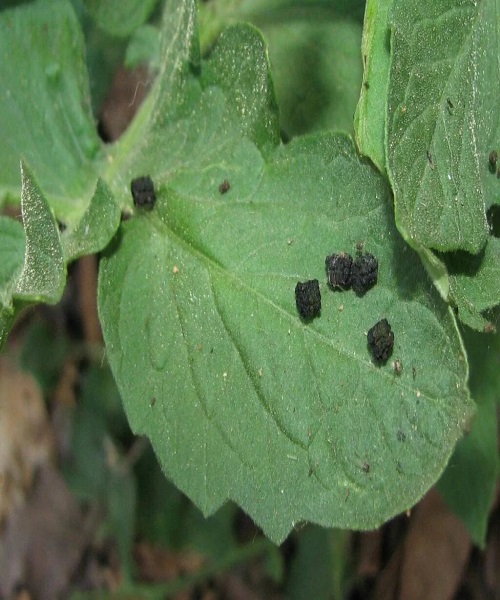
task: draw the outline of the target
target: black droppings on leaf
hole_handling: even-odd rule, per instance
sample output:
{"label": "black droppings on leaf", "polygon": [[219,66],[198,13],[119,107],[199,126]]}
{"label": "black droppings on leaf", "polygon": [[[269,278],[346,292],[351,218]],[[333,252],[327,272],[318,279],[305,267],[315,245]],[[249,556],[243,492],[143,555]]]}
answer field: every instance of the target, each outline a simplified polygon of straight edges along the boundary
{"label": "black droppings on leaf", "polygon": [[405,433],[398,429],[397,436],[398,441],[403,442],[406,440],[406,436]]}
{"label": "black droppings on leaf", "polygon": [[226,178],[219,186],[219,190],[220,194],[224,194],[228,192],[230,189],[230,184],[228,180]]}
{"label": "black droppings on leaf", "polygon": [[325,260],[325,264],[329,286],[333,289],[347,290],[351,285],[351,271],[353,260],[351,256],[342,252],[340,253],[327,256]]}
{"label": "black droppings on leaf", "polygon": [[367,338],[369,347],[373,357],[377,363],[385,363],[392,354],[394,345],[394,335],[388,322],[387,319],[382,319],[373,326],[368,332]]}
{"label": "black droppings on leaf", "polygon": [[447,107],[450,114],[453,114],[454,105],[450,99],[451,98],[447,98]]}
{"label": "black droppings on leaf", "polygon": [[498,153],[496,150],[492,150],[489,155],[489,163],[490,171],[495,174],[496,170],[497,163],[498,157]]}
{"label": "black droppings on leaf", "polygon": [[301,317],[305,320],[310,320],[320,315],[321,309],[321,297],[318,279],[314,279],[304,282],[298,282],[295,289],[295,296],[297,309]]}
{"label": "black droppings on leaf", "polygon": [[153,181],[149,176],[143,176],[132,180],[131,185],[131,192],[133,197],[134,205],[141,208],[150,209],[154,207],[156,200],[156,196]]}
{"label": "black droppings on leaf", "polygon": [[500,204],[493,204],[487,209],[486,216],[490,233],[493,237],[500,238]]}
{"label": "black droppings on leaf", "polygon": [[351,284],[353,289],[358,295],[362,295],[377,283],[378,275],[378,261],[372,254],[368,253],[358,257],[357,257],[352,266],[351,271]]}
{"label": "black droppings on leaf", "polygon": [[61,221],[58,219],[57,218],[57,222],[58,228],[60,233],[63,233],[66,229],[67,228],[66,224]]}

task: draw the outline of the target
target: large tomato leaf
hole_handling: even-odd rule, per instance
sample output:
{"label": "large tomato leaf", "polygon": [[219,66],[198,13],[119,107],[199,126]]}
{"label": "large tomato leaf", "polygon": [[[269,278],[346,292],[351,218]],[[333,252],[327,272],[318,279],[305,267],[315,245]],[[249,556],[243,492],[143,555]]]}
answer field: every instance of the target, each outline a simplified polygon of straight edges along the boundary
{"label": "large tomato leaf", "polygon": [[[430,286],[417,254],[407,247],[394,227],[390,194],[384,179],[358,157],[349,138],[331,134],[305,137],[283,147],[278,144],[278,123],[265,48],[258,33],[246,25],[226,30],[208,62],[197,62],[193,3],[167,4],[163,73],[128,134],[117,145],[112,166],[119,203],[130,204],[129,179],[149,173],[156,185],[156,205],[152,211],[139,211],[125,223],[100,264],[99,307],[108,356],[133,430],[149,436],[167,475],[208,515],[228,499],[236,500],[276,542],[282,540],[297,521],[307,520],[330,526],[370,528],[414,504],[441,473],[473,409],[466,386],[467,364],[453,315]],[[379,259],[379,283],[362,297],[350,292],[333,292],[327,287],[323,259],[333,251],[353,252],[359,240]],[[367,345],[367,330],[384,317],[390,321],[395,335],[394,357],[404,368],[374,364]],[[317,277],[322,293],[322,315],[310,323],[302,322],[295,307],[295,283]],[[218,189],[225,178],[231,186],[224,195]]]}

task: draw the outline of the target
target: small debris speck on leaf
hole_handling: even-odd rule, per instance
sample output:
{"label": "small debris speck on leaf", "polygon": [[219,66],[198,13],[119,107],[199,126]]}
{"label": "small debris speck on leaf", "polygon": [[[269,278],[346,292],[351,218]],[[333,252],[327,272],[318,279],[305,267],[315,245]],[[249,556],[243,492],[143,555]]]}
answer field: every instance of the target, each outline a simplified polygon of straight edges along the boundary
{"label": "small debris speck on leaf", "polygon": [[220,194],[224,194],[228,192],[230,189],[230,184],[228,180],[226,178],[219,186],[219,190]]}
{"label": "small debris speck on leaf", "polygon": [[403,366],[402,361],[398,358],[393,362],[393,366],[394,372],[398,375],[400,375],[401,374],[403,370]]}
{"label": "small debris speck on leaf", "polygon": [[132,180],[131,185],[131,192],[133,197],[134,205],[141,208],[150,209],[154,207],[156,200],[156,196],[153,181],[149,176],[144,176]]}
{"label": "small debris speck on leaf", "polygon": [[394,345],[394,335],[388,322],[387,319],[382,319],[373,326],[368,332],[367,338],[369,347],[373,357],[377,363],[386,363],[392,354]]}
{"label": "small debris speck on leaf", "polygon": [[351,272],[353,261],[352,257],[348,254],[342,252],[340,253],[327,256],[325,260],[325,265],[329,284],[332,289],[336,289],[347,290],[351,285]]}
{"label": "small debris speck on leaf", "polygon": [[493,323],[489,322],[484,326],[484,332],[487,333],[496,333],[496,327]]}
{"label": "small debris speck on leaf", "polygon": [[377,283],[378,275],[378,261],[372,254],[366,253],[355,260],[352,266],[351,273],[351,284],[353,289],[357,294],[362,295]]}
{"label": "small debris speck on leaf", "polygon": [[496,150],[492,150],[489,155],[489,164],[491,172],[494,173],[496,172],[496,169],[498,157],[498,153]]}
{"label": "small debris speck on leaf", "polygon": [[432,157],[431,153],[428,151],[426,151],[427,158],[429,165],[432,170],[434,170],[435,166],[435,164]]}
{"label": "small debris speck on leaf", "polygon": [[306,320],[312,319],[320,315],[321,309],[321,297],[318,279],[314,279],[304,282],[298,282],[295,289],[295,296],[297,309],[301,317]]}

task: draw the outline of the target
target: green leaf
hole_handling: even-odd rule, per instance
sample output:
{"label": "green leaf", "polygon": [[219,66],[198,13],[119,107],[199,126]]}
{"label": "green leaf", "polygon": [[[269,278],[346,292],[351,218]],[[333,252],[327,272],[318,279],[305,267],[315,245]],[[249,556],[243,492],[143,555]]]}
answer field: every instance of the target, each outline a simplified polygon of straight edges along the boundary
{"label": "green leaf", "polygon": [[[108,355],[133,429],[149,436],[167,474],[208,515],[229,498],[237,502],[278,542],[298,520],[356,528],[373,527],[414,503],[441,473],[472,407],[465,384],[466,362],[452,315],[431,291],[418,257],[406,247],[391,224],[389,192],[383,179],[359,160],[349,139],[330,135],[299,139],[285,147],[277,146],[277,120],[267,117],[274,109],[272,93],[266,94],[265,47],[252,28],[236,27],[225,32],[209,61],[200,67],[199,82],[177,59],[175,79],[165,64],[168,82],[158,81],[155,103],[167,87],[177,90],[178,107],[170,103],[170,120],[154,102],[140,114],[134,132],[142,131],[137,171],[150,173],[157,186],[157,207],[124,223],[119,238],[100,263],[99,306]],[[310,324],[302,323],[295,308],[294,288],[297,281],[315,277],[324,282],[324,256],[334,251],[352,251],[359,239],[378,257],[381,266],[379,284],[364,297],[332,293],[323,282],[323,316]],[[389,365],[375,367],[367,347],[366,331],[383,316],[389,319],[396,334],[396,355],[408,366],[400,378]],[[177,53],[189,60],[193,30],[187,17],[178,20]],[[231,189],[222,197],[217,186],[224,172],[230,172]],[[129,162],[122,162],[124,182],[130,177]]]}
{"label": "green leaf", "polygon": [[15,315],[14,311],[4,308],[0,308],[0,349],[3,347],[6,341],[15,319]]}
{"label": "green leaf", "polygon": [[498,24],[495,1],[451,0],[414,2],[410,0],[395,0],[392,13],[391,61],[387,115],[387,149],[388,171],[394,189],[396,220],[400,230],[412,246],[430,248],[444,251],[461,250],[477,254],[484,246],[489,233],[485,215],[485,197],[482,180],[487,169],[490,140],[497,123],[497,91],[500,85],[497,48]]}
{"label": "green leaf", "polygon": [[82,256],[97,253],[106,247],[120,224],[120,211],[108,186],[103,180],[99,179],[93,196],[87,209],[76,227],[63,233],[62,241],[66,263]]}
{"label": "green leaf", "polygon": [[57,224],[46,200],[26,164],[21,163],[22,190],[21,195],[21,205],[26,242],[24,265],[17,281],[14,293],[16,299],[31,302],[45,302],[51,304],[57,303],[61,298],[66,279],[66,271],[61,243]]}
{"label": "green leaf", "polygon": [[366,5],[362,44],[362,53],[364,65],[364,71],[363,84],[355,115],[354,122],[356,141],[359,149],[362,154],[369,157],[383,174],[386,170],[385,141],[387,96],[389,75],[390,57],[389,37],[390,33],[388,19],[393,0],[368,0]]}
{"label": "green leaf", "polygon": [[138,482],[137,533],[152,543],[176,550],[189,548],[216,559],[221,558],[238,546],[234,533],[234,523],[237,511],[234,504],[229,503],[218,511],[208,519],[204,519],[202,513],[177,489],[165,477],[151,448],[149,446],[142,456],[136,467]]}
{"label": "green leaf", "polygon": [[16,316],[22,307],[33,302],[44,302],[55,304],[60,300],[66,281],[66,263],[80,256],[100,251],[106,246],[114,234],[120,222],[120,211],[113,199],[111,193],[105,183],[99,180],[95,193],[88,208],[78,225],[64,234],[62,244],[56,222],[48,204],[27,166],[23,162],[21,166],[23,183],[21,202],[24,226],[12,219],[0,217],[0,252],[3,268],[0,278],[0,297],[2,304],[0,319],[0,347],[3,345]]}
{"label": "green leaf", "polygon": [[66,0],[39,0],[31,4],[0,12],[0,79],[3,83],[0,93],[0,135],[3,145],[0,161],[0,200],[6,198],[19,199],[20,182],[19,173],[19,161],[21,154],[37,174],[41,188],[58,217],[70,226],[76,224],[85,210],[97,179],[97,162],[101,155],[101,145],[95,129],[90,107],[87,72],[85,67],[83,39],[78,22],[71,6]]}
{"label": "green leaf", "polygon": [[482,548],[485,546],[489,514],[494,501],[498,475],[497,424],[497,412],[498,390],[500,386],[498,363],[498,357],[500,353],[500,333],[493,336],[466,331],[465,340],[471,368],[470,386],[472,394],[478,404],[478,410],[469,434],[459,442],[447,468],[439,482],[438,488],[452,509],[459,515],[466,525],[474,542]]}
{"label": "green leaf", "polygon": [[83,0],[87,9],[94,19],[99,27],[113,35],[125,37],[129,35],[140,26],[148,19],[155,7],[157,0]]}
{"label": "green leaf", "polygon": [[126,50],[125,65],[129,68],[134,68],[145,63],[151,71],[158,71],[160,64],[159,29],[155,26],[146,24],[136,30],[132,36]]}
{"label": "green leaf", "polygon": [[355,19],[339,18],[333,6],[331,10],[312,10],[290,14],[286,20],[270,21],[261,25],[265,39],[268,44],[273,76],[280,112],[280,123],[282,131],[289,137],[321,130],[334,129],[352,133],[353,127],[352,117],[358,99],[362,78],[362,65],[360,59],[361,26]]}
{"label": "green leaf", "polygon": [[459,319],[470,327],[479,331],[483,331],[488,326],[489,320],[486,316],[488,310],[492,309],[500,303],[500,239],[490,237],[483,251],[477,256],[470,255],[464,252],[453,253],[445,256],[444,261],[449,272],[450,292],[450,300],[457,306]]}
{"label": "green leaf", "polygon": [[14,219],[4,216],[0,216],[0,301],[3,308],[12,309],[12,297],[18,277],[23,267],[25,250],[25,239],[24,230],[22,224]]}
{"label": "green leaf", "polygon": [[4,216],[0,216],[0,336],[0,348],[2,348],[6,340],[15,318],[16,314],[19,310],[19,306],[14,307],[14,297],[18,280],[23,269],[26,246],[26,241],[23,227],[21,223],[14,219]]}
{"label": "green leaf", "polygon": [[88,73],[92,110],[96,120],[103,105],[109,94],[117,72],[123,65],[127,46],[128,38],[118,38],[97,27],[94,20],[90,17],[81,4],[82,0],[72,0],[76,10],[85,39],[85,56]]}
{"label": "green leaf", "polygon": [[219,0],[215,2],[206,2],[199,0],[198,5],[200,17],[200,36],[202,49],[212,45],[223,27],[236,22],[248,21],[261,28],[270,23],[285,22],[292,18],[304,17],[307,21],[308,16],[313,12],[329,11],[331,18],[346,19],[353,19],[361,24],[363,19],[365,0]]}
{"label": "green leaf", "polygon": [[238,21],[249,21],[261,30],[268,46],[277,98],[280,109],[280,124],[282,132],[288,137],[326,129],[335,129],[349,132],[353,131],[352,118],[358,98],[362,74],[360,55],[361,22],[364,2],[315,1],[275,0],[263,2],[227,0],[215,3],[200,3],[200,37],[202,50],[210,48],[223,27]]}
{"label": "green leaf", "polygon": [[56,329],[53,325],[45,321],[36,321],[31,323],[23,338],[23,344],[21,349],[20,360],[22,369],[30,371],[34,376],[45,394],[49,394],[60,380],[69,349],[69,340],[60,329]]}
{"label": "green leaf", "polygon": [[333,563],[332,536],[336,533],[322,528],[309,526],[300,532],[296,539],[297,550],[294,554],[290,567],[290,572],[287,582],[286,597],[292,600],[298,600],[309,597],[319,600],[330,600],[333,596]]}

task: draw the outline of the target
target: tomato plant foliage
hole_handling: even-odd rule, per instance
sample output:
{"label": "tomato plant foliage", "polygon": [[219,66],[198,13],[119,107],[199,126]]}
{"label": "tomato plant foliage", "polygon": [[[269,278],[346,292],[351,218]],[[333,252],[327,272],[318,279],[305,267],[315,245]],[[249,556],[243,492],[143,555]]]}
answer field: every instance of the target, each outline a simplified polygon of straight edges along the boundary
{"label": "tomato plant foliage", "polygon": [[[498,281],[490,283],[486,273],[497,272],[496,239],[489,233],[485,210],[495,203],[486,150],[494,141],[487,89],[481,77],[498,75],[482,50],[494,32],[481,21],[490,3],[433,2],[433,24],[427,23],[425,10],[411,10],[409,20],[402,19],[407,1],[368,3],[364,23],[365,83],[378,70],[381,81],[363,86],[355,121],[357,147],[347,134],[325,131],[297,137],[287,144],[280,142],[280,89],[277,98],[265,39],[253,25],[224,24],[218,15],[210,52],[201,57],[195,1],[165,2],[158,73],[151,91],[127,131],[113,146],[99,143],[89,111],[87,74],[78,22],[68,2],[39,1],[0,13],[0,32],[25,32],[24,42],[38,58],[35,66],[0,34],[1,70],[10,87],[0,93],[0,131],[10,142],[8,156],[0,157],[0,191],[8,201],[18,198],[18,157],[24,156],[21,199],[24,226],[4,216],[0,221],[2,340],[19,310],[29,302],[58,302],[63,289],[67,264],[79,256],[101,251],[98,300],[106,350],[132,429],[149,437],[166,475],[208,515],[230,499],[236,501],[278,543],[300,520],[348,528],[372,528],[413,505],[440,476],[475,411],[468,387],[468,359],[453,304],[464,321],[480,330],[492,316],[484,312],[498,304]],[[377,283],[363,294],[328,286],[325,257],[341,253],[356,254],[359,244],[378,261]],[[299,318],[294,292],[297,281],[319,280],[322,314],[310,322]],[[394,335],[393,360],[375,363],[367,344],[367,331],[386,318]],[[20,93],[31,85],[50,109],[24,107],[36,136],[11,124],[19,114]],[[130,181],[147,176],[153,181],[156,201],[151,211],[133,206]],[[480,543],[496,471],[489,461],[484,469],[488,485],[477,487],[485,508],[469,525]],[[442,185],[448,159],[458,201],[452,206]],[[64,167],[59,173],[47,159],[46,128]],[[460,30],[455,49],[444,47],[444,36],[452,21]],[[124,24],[112,23],[121,36],[143,22],[145,12]],[[432,53],[413,48],[415,32],[422,30]],[[283,56],[284,36],[275,34],[274,57]],[[483,448],[495,448],[495,433],[488,429]],[[43,39],[47,27],[57,27],[50,46]],[[467,449],[461,448],[454,466],[467,463]],[[479,75],[464,87],[462,69]],[[459,161],[451,147],[462,139]],[[133,215],[120,224],[120,209]],[[68,130],[74,133],[74,143],[68,147]],[[419,186],[408,186],[404,172]],[[491,388],[486,407],[491,415]],[[67,226],[60,233],[56,218]],[[344,106],[338,123],[346,122]]]}

